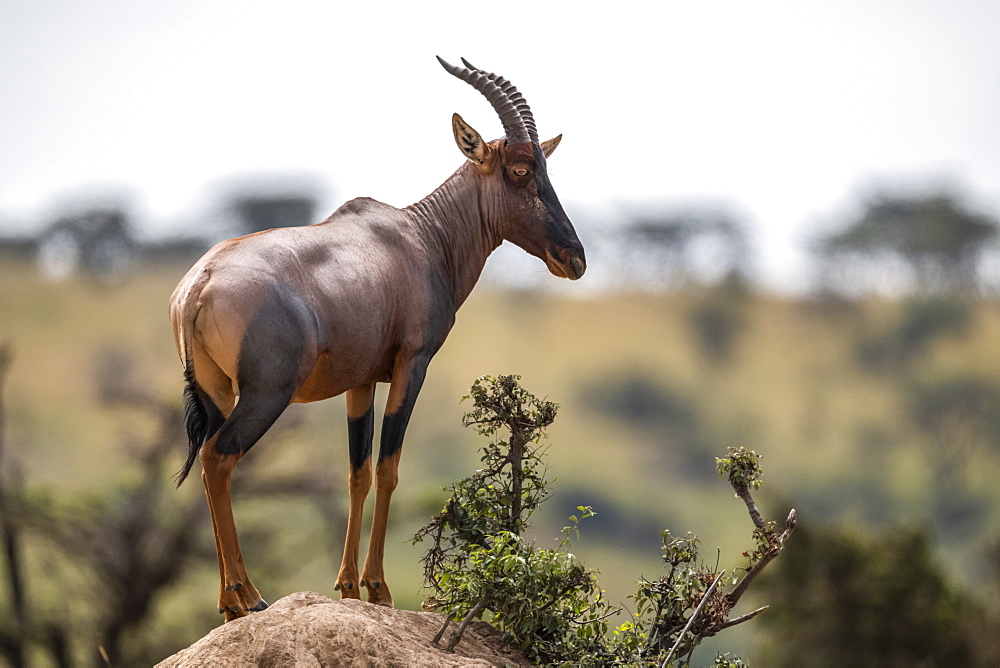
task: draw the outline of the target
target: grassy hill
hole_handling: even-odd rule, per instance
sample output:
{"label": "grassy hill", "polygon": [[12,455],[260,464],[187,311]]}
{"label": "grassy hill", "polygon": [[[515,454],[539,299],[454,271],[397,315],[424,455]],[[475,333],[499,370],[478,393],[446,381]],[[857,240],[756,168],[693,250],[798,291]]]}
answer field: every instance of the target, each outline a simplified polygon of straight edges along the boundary
{"label": "grassy hill", "polygon": [[[593,505],[599,516],[585,521],[575,552],[600,572],[611,599],[625,599],[638,577],[659,572],[659,529],[699,533],[707,554],[719,546],[723,565],[738,566],[752,530],[741,504],[715,474],[714,461],[730,445],[746,445],[764,455],[765,486],[759,497],[766,515],[780,519],[794,505],[802,523],[844,522],[863,528],[926,523],[948,547],[951,568],[971,582],[985,573],[984,555],[1000,534],[1000,436],[1000,304],[949,300],[806,300],[757,295],[724,285],[662,294],[612,294],[584,298],[478,289],[461,311],[448,341],[433,361],[405,443],[387,550],[387,576],[399,607],[418,608],[422,551],[408,540],[446,498],[440,487],[468,474],[478,462],[476,437],[461,426],[462,397],[479,374],[519,373],[524,387],[563,406],[550,430],[548,457],[557,492],[540,514],[538,541],[550,541],[577,505]],[[15,357],[6,386],[6,459],[18,461],[31,488],[58,499],[81,500],[136,480],[133,445],[152,439],[156,428],[145,411],[102,402],[98,386],[125,381],[176,407],[180,405],[181,376],[166,316],[167,299],[186,266],[149,267],[116,286],[102,287],[83,280],[45,282],[29,266],[6,261],[0,268],[0,339],[10,342]],[[268,598],[310,588],[330,595],[339,562],[346,503],[347,447],[342,398],[287,410],[276,431],[249,454],[259,478],[302,470],[327,474],[334,489],[332,514],[294,497],[262,501],[247,492],[235,503],[250,573]],[[158,645],[177,649],[203,634],[213,623],[217,580],[214,559],[208,557],[161,597],[145,632],[159,634]],[[166,504],[196,503],[203,493],[196,477],[166,497]],[[178,438],[174,464],[179,467],[184,445]],[[42,586],[36,596],[57,595]],[[209,525],[207,510],[196,521]]]}

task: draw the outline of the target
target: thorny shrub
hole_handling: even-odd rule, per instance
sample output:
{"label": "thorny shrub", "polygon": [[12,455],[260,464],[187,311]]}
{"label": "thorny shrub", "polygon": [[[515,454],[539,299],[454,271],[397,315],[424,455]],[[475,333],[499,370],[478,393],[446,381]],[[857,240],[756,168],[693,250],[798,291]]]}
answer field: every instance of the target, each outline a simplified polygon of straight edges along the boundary
{"label": "thorny shrub", "polygon": [[[706,566],[700,559],[697,537],[690,533],[678,538],[668,530],[661,533],[665,574],[656,581],[641,579],[634,600],[632,619],[609,632],[608,618],[622,610],[605,602],[594,571],[586,569],[568,550],[582,520],[595,514],[589,506],[578,506],[555,549],[539,549],[521,536],[534,510],[549,496],[541,443],[559,405],[537,398],[519,386],[519,376],[484,377],[478,378],[465,399],[474,403],[463,422],[491,440],[483,447],[482,466],[474,475],[451,484],[450,496],[441,513],[417,533],[413,541],[432,540],[424,560],[426,586],[433,590],[424,606],[444,612],[448,620],[468,620],[483,616],[504,633],[508,643],[520,647],[532,660],[543,663],[584,662],[590,665],[686,666],[701,640],[754,617],[766,607],[732,619],[730,613],[755,577],[779,552],[796,524],[793,510],[782,534],[760,517],[749,491],[761,487],[760,455],[742,448],[730,448],[728,457],[717,459],[719,475],[727,478],[739,498],[746,503],[755,528],[756,549],[743,553],[749,561],[741,576]],[[747,665],[739,658],[720,653],[713,664],[719,668],[741,668]],[[464,624],[452,638],[449,648],[460,638]]]}

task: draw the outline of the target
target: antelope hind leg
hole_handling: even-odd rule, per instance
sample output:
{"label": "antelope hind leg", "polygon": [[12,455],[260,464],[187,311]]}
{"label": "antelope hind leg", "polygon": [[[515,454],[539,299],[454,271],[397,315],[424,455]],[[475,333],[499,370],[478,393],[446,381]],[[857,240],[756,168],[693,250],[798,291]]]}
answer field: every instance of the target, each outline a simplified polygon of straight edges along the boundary
{"label": "antelope hind leg", "polygon": [[202,446],[201,457],[204,469],[203,479],[214,528],[221,577],[218,608],[225,616],[227,622],[255,611],[266,609],[267,605],[247,574],[240,549],[230,499],[230,475],[240,455],[224,455],[215,452],[215,440],[214,436]]}

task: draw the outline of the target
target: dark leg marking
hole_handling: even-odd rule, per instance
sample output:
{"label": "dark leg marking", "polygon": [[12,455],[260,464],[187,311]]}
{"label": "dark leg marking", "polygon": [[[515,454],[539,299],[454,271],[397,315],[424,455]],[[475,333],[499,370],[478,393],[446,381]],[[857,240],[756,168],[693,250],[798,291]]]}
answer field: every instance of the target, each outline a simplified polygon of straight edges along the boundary
{"label": "dark leg marking", "polygon": [[371,456],[374,433],[374,406],[371,406],[360,418],[348,418],[349,451],[351,467],[355,470],[359,469]]}

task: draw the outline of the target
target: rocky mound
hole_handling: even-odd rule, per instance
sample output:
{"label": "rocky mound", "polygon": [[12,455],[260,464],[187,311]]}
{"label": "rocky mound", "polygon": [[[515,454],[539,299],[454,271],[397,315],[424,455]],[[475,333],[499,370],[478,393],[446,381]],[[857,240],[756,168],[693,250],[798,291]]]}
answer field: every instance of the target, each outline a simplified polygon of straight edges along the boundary
{"label": "rocky mound", "polygon": [[[453,655],[429,644],[443,622],[440,614],[391,609],[352,599],[334,600],[313,592],[301,592],[284,597],[266,610],[220,626],[186,649],[160,662],[156,667],[241,666],[510,666],[530,665],[525,657],[503,645],[500,633],[485,623],[476,623],[469,626]],[[457,627],[454,623],[444,637],[445,643]]]}

